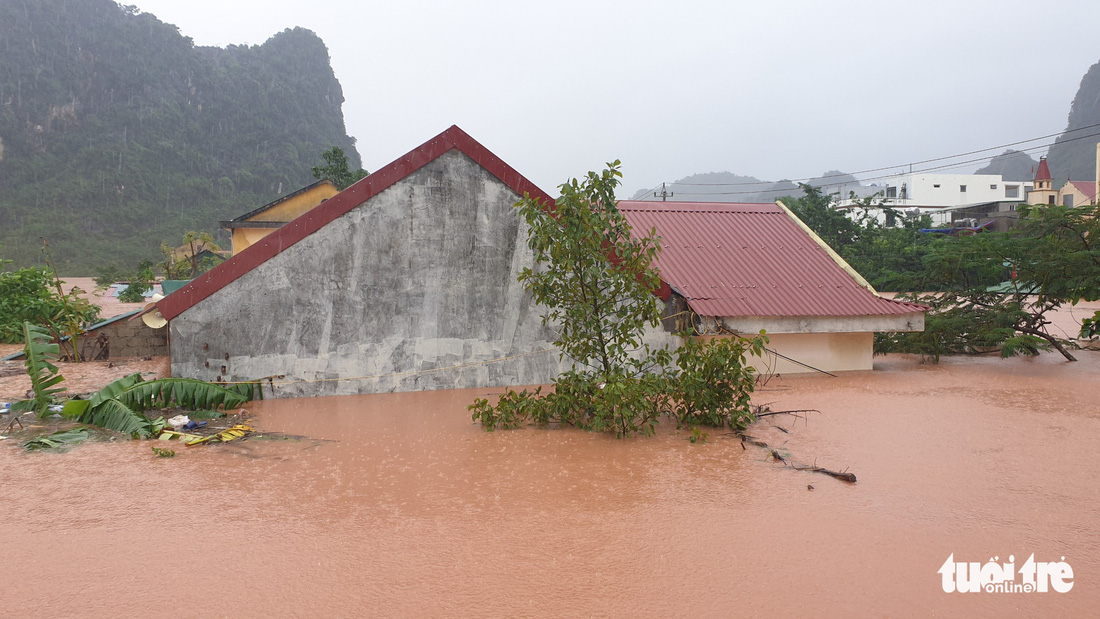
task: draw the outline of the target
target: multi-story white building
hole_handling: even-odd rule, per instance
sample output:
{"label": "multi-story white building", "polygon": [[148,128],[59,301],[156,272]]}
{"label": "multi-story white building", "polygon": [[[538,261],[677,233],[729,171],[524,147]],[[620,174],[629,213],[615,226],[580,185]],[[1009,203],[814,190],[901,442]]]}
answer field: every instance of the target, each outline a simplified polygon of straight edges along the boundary
{"label": "multi-story white building", "polygon": [[[1001,175],[957,174],[941,174],[917,172],[900,174],[883,179],[871,186],[861,186],[861,193],[866,193],[868,189],[875,189],[892,206],[903,209],[909,207],[933,208],[956,207],[995,202],[1023,202],[1033,183],[1017,181],[1004,181]],[[852,205],[852,201],[846,198],[847,191],[841,186],[841,198],[836,205],[843,207]]]}
{"label": "multi-story white building", "polygon": [[[897,174],[878,181],[873,185],[841,186],[832,191],[836,196],[835,206],[841,210],[857,206],[856,200],[876,195],[884,205],[910,216],[930,215],[935,226],[950,225],[959,221],[959,211],[965,210],[968,218],[980,206],[988,206],[977,219],[985,218],[996,219],[1014,217],[1015,206],[1024,202],[1033,185],[1031,181],[1004,181],[1001,175],[969,174],[943,174],[916,172]],[[880,222],[892,225],[886,213],[875,208],[871,213],[879,218]],[[855,192],[856,201],[848,197]]]}

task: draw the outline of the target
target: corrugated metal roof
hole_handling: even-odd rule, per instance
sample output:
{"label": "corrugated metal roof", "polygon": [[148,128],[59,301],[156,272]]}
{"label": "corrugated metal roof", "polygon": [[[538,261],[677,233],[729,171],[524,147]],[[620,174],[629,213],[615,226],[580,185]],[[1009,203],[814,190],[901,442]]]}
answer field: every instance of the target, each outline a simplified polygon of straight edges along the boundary
{"label": "corrugated metal roof", "polygon": [[777,204],[753,204],[619,201],[619,207],[637,233],[643,235],[655,228],[662,241],[662,250],[656,265],[664,281],[686,298],[694,311],[704,316],[770,316],[785,317],[890,315],[925,311],[923,306],[879,297],[863,285],[834,258],[819,239],[801,226],[798,220]]}

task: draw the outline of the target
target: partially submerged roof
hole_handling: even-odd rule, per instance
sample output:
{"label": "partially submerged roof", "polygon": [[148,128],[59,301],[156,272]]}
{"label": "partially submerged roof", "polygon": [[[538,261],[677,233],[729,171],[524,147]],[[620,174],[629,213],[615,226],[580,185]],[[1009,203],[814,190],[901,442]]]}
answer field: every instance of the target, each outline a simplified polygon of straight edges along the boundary
{"label": "partially submerged roof", "polygon": [[348,188],[268,235],[205,274],[158,302],[157,307],[166,319],[172,319],[235,280],[418,170],[450,150],[457,150],[471,159],[519,195],[529,194],[533,198],[541,198],[546,204],[554,204],[552,198],[459,128],[453,126],[405,155],[357,182]]}
{"label": "partially submerged roof", "polygon": [[[285,195],[271,202],[235,218],[231,220],[218,222],[220,227],[228,229],[247,226],[248,222],[262,214],[273,209],[286,202],[320,187],[329,186],[334,192],[336,188],[328,179],[321,179],[307,186]],[[265,220],[264,224],[270,225],[281,223],[279,222],[266,222]]]}
{"label": "partially submerged roof", "polygon": [[780,203],[758,204],[619,201],[619,207],[637,234],[644,235],[654,228],[662,239],[662,250],[656,262],[662,280],[684,297],[695,312],[705,316],[765,316],[788,317],[894,315],[925,311],[926,307],[880,297],[856,272]]}

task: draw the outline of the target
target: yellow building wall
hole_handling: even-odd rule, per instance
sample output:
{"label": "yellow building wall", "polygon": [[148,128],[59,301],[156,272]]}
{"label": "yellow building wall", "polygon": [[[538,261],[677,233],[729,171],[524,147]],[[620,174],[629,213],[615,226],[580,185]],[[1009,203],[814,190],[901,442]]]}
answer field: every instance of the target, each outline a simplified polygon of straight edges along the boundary
{"label": "yellow building wall", "polygon": [[1060,205],[1064,204],[1064,199],[1066,195],[1072,195],[1073,199],[1072,206],[1075,207],[1085,206],[1091,204],[1091,199],[1078,189],[1072,183],[1067,182],[1060,191],[1057,203]]}
{"label": "yellow building wall", "polygon": [[[1045,190],[1035,190],[1027,192],[1026,203],[1030,205],[1048,205],[1053,203],[1060,204],[1060,198],[1057,191],[1043,189]],[[1054,197],[1054,202],[1049,201]]]}
{"label": "yellow building wall", "polygon": [[[769,340],[768,349],[806,365],[801,365],[766,352],[763,358],[749,357],[748,361],[761,373],[772,373],[787,374],[810,373],[816,371],[806,366],[830,372],[873,369],[873,332],[859,333],[786,333],[768,334]],[[724,336],[702,336],[706,339]]]}
{"label": "yellow building wall", "polygon": [[[333,184],[323,183],[300,194],[289,197],[279,202],[263,212],[246,220],[253,222],[289,222],[318,206],[324,201],[336,195],[340,192]],[[234,228],[232,236],[232,250],[235,255],[279,228],[275,226],[270,228]]]}

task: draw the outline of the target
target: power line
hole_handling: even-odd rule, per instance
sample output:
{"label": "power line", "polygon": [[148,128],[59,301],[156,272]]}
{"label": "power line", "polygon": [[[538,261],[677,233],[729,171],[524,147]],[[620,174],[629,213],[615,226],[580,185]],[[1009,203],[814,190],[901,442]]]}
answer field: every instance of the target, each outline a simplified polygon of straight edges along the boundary
{"label": "power line", "polygon": [[[763,189],[754,190],[723,192],[700,192],[696,193],[688,192],[680,192],[680,196],[716,196],[778,193],[791,190],[791,188],[783,189],[773,189],[761,188]],[[990,157],[983,157],[917,170],[910,173],[921,173],[946,170],[964,166],[988,160]],[[1036,146],[1019,151],[1026,154],[1032,152],[1038,152],[1055,144],[1056,142],[1049,143]],[[1061,142],[1066,143],[1089,138],[1100,137],[1100,132],[1074,137]],[[861,182],[882,180],[898,176],[896,173],[862,179]],[[922,163],[927,163],[949,159],[953,157],[945,157],[928,160]],[[1099,126],[1099,124],[1074,130],[1077,131]],[[808,179],[801,180],[819,180],[827,177],[815,177]],[[891,167],[887,168],[879,168],[878,171],[890,169],[896,169],[896,167]],[[983,151],[973,151],[972,153],[985,152]],[[731,185],[741,185],[739,184],[728,184]],[[917,165],[917,161],[912,165]],[[1051,134],[1054,135],[1063,135],[1061,134]],[[1001,147],[992,147],[995,149]],[[841,175],[832,175],[835,177]],[[723,184],[714,184],[716,186]],[[1022,141],[1015,144],[1023,143]]]}
{"label": "power line", "polygon": [[[1086,126],[982,149],[941,157],[891,166],[887,166],[848,173],[793,179],[785,179],[795,183],[813,180],[814,181],[873,173],[948,160],[1001,149],[1095,128],[1100,127],[1100,123]],[[675,182],[671,184],[682,186],[746,186],[771,184],[773,181],[758,181],[756,182],[719,183],[695,183]],[[1021,152],[1033,151],[1048,147],[1056,142],[1029,148]],[[965,162],[958,162],[952,165],[962,165],[976,161],[983,161],[993,157],[985,157]],[[1092,137],[1098,134],[1091,134],[1087,136],[1076,137],[1066,141],[1073,141],[1082,137]],[[692,195],[723,195],[721,194],[688,194]],[[890,174],[878,178],[886,178],[896,174]]]}

